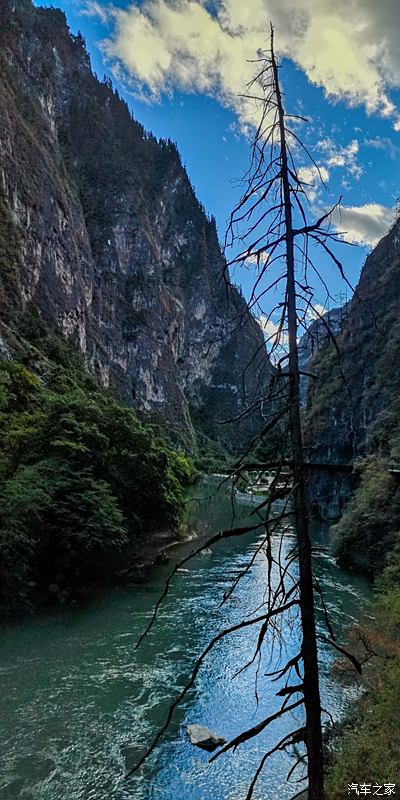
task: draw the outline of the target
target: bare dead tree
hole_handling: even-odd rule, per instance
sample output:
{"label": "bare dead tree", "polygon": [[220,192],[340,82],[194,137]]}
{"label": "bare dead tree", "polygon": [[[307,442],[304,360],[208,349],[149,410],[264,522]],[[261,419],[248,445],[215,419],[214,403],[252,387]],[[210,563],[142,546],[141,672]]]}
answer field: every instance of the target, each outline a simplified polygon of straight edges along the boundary
{"label": "bare dead tree", "polygon": [[[304,457],[300,411],[300,381],[297,342],[298,325],[297,316],[297,301],[294,247],[295,239],[292,210],[292,198],[293,192],[290,180],[289,155],[286,134],[285,116],[274,50],[273,31],[271,26],[271,57],[272,83],[275,93],[280,144],[280,167],[283,197],[286,256],[286,294],[288,329],[289,369],[289,402],[290,435],[293,463],[294,499],[294,510],[298,545],[299,583],[299,600],[303,638],[302,646],[303,672],[303,691],[306,716],[305,737],[308,760],[308,790],[309,800],[323,800],[324,791],[323,764],[323,749],[317,648],[311,546],[308,528],[308,516],[305,493],[304,474]],[[298,186],[296,173],[293,172],[296,189]]]}
{"label": "bare dead tree", "polygon": [[[333,209],[322,212],[314,222],[307,221],[311,206],[307,198],[307,184],[300,177],[294,157],[298,150],[309,160],[322,182],[318,166],[290,123],[291,116],[285,111],[274,44],[274,32],[271,25],[269,50],[256,59],[257,74],[247,87],[246,102],[254,101],[260,116],[251,149],[250,167],[243,181],[243,193],[230,218],[225,245],[239,250],[226,266],[225,279],[230,282],[229,268],[239,264],[249,266],[255,270],[250,307],[262,314],[264,298],[278,291],[278,300],[266,319],[279,315],[276,333],[270,338],[271,352],[277,365],[266,396],[253,396],[241,416],[250,415],[261,408],[265,426],[231,470],[232,492],[249,469],[257,470],[255,482],[270,468],[274,471],[263,496],[253,509],[254,524],[218,532],[175,566],[138,645],[151,630],[176,572],[201,550],[227,538],[241,536],[250,531],[261,530],[264,534],[251,559],[224,593],[221,605],[227,602],[260,553],[267,559],[267,582],[263,603],[243,620],[219,632],[198,657],[189,680],[171,705],[164,723],[140,760],[128,774],[137,771],[157,746],[170,724],[175,710],[190,690],[204,661],[217,644],[244,629],[256,632],[254,653],[241,672],[259,660],[264,646],[282,648],[283,630],[293,613],[301,621],[301,642],[298,652],[285,663],[266,675],[280,686],[276,694],[281,701],[279,709],[229,741],[213,756],[213,760],[253,739],[285,714],[291,718],[294,710],[303,709],[305,719],[262,756],[248,790],[246,800],[251,800],[257,781],[268,758],[277,751],[296,747],[296,761],[289,774],[306,764],[306,772],[299,778],[307,783],[308,800],[324,800],[324,777],[322,723],[323,710],[320,702],[315,596],[321,600],[328,635],[320,635],[321,640],[349,658],[356,670],[361,671],[360,662],[337,641],[328,616],[321,588],[314,577],[307,502],[306,483],[312,465],[305,459],[300,402],[300,376],[297,341],[300,329],[307,329],[310,311],[324,322],[315,302],[309,276],[312,272],[330,295],[327,283],[313,256],[314,248],[318,246],[345,278],[342,264],[332,250],[332,243],[342,242],[340,235],[331,231],[330,220]],[[274,460],[267,462],[254,460],[255,442],[267,440],[273,430],[279,431]],[[282,558],[282,543],[293,518],[297,541],[286,557]],[[274,555],[272,544],[274,535],[281,538]],[[335,338],[327,323],[327,333],[340,353]],[[283,501],[283,506],[276,507],[276,500]],[[258,704],[259,695],[257,684],[255,690]]]}
{"label": "bare dead tree", "polygon": [[[329,230],[331,209],[309,225],[304,201],[306,194],[305,184],[299,177],[292,151],[295,145],[306,152],[321,180],[320,171],[298,136],[287,124],[274,47],[274,32],[271,24],[270,51],[257,61],[260,68],[246,95],[261,106],[261,119],[253,142],[250,168],[246,180],[246,189],[230,219],[227,243],[232,245],[239,240],[246,245],[230,264],[254,262],[260,267],[253,288],[251,302],[259,307],[265,290],[264,282],[274,263],[285,266],[269,285],[267,291],[283,284],[283,298],[273,311],[280,309],[280,320],[273,348],[278,346],[283,334],[287,332],[287,353],[280,359],[288,362],[288,369],[283,375],[287,385],[285,405],[289,422],[291,464],[293,483],[293,506],[297,542],[299,605],[302,630],[301,654],[303,669],[301,689],[304,699],[305,715],[304,738],[307,754],[309,800],[324,800],[323,748],[319,680],[311,543],[309,534],[305,482],[305,464],[300,407],[300,375],[297,344],[299,327],[307,328],[307,314],[310,308],[320,316],[314,307],[313,291],[309,284],[308,273],[311,269],[327,288],[326,284],[310,255],[310,241],[320,245],[343,273],[342,267],[327,242],[338,237]],[[296,212],[301,224],[298,228],[293,220]]]}

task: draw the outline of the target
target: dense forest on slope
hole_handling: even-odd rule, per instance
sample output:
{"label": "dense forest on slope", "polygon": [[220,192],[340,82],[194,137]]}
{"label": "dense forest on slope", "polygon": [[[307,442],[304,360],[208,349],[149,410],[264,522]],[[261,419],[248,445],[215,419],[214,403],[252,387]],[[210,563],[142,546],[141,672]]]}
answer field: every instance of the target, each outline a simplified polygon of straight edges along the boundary
{"label": "dense forest on slope", "polygon": [[50,599],[69,600],[100,579],[106,580],[120,569],[141,558],[143,549],[158,529],[176,529],[184,512],[184,488],[190,477],[190,466],[184,454],[171,451],[159,429],[140,422],[133,411],[120,403],[113,393],[104,391],[86,372],[81,358],[73,348],[48,330],[35,313],[30,312],[20,319],[18,340],[12,340],[20,359],[0,361],[0,448],[1,452],[0,527],[0,603],[2,610],[20,610]]}

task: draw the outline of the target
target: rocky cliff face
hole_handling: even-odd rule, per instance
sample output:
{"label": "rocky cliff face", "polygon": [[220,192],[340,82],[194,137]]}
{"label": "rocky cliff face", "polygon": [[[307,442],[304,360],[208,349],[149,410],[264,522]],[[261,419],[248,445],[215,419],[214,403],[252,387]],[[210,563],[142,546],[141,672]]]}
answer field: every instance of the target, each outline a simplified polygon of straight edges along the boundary
{"label": "rocky cliff face", "polygon": [[[342,307],[331,309],[313,321],[301,338],[298,344],[298,351],[299,367],[302,373],[307,373],[313,359],[320,350],[328,346],[332,336],[336,338],[342,331],[347,317],[347,303]],[[302,404],[306,404],[309,381],[308,375],[304,374],[300,376],[300,391]]]}
{"label": "rocky cliff face", "polygon": [[[400,384],[400,221],[399,219],[366,260],[355,296],[348,306],[343,331],[337,338],[340,354],[339,358],[333,345],[322,348],[311,362],[312,371],[318,373],[318,379],[310,388],[307,417],[307,442],[312,459],[337,463],[348,463],[366,452],[376,452],[384,447],[386,455],[390,454],[389,429],[394,420],[387,421],[390,410],[398,407]],[[313,496],[323,514],[330,517],[338,517],[351,485],[347,477],[338,473],[335,478],[321,474],[315,478],[312,489]],[[377,440],[372,443],[372,435]]]}
{"label": "rocky cliff face", "polygon": [[193,441],[193,424],[226,446],[241,447],[261,425],[257,414],[237,427],[218,423],[235,416],[261,395],[271,373],[260,329],[250,315],[242,296],[221,279],[224,264],[214,224],[199,205],[175,147],[171,142],[157,141],[132,119],[128,108],[108,82],[100,83],[93,74],[82,38],[71,36],[61,11],[33,7],[29,0],[2,0],[0,38],[0,298],[7,318],[13,317],[12,309],[31,302],[52,325],[79,344],[89,366],[104,386],[115,385],[124,400],[141,411],[165,419],[178,440]]}

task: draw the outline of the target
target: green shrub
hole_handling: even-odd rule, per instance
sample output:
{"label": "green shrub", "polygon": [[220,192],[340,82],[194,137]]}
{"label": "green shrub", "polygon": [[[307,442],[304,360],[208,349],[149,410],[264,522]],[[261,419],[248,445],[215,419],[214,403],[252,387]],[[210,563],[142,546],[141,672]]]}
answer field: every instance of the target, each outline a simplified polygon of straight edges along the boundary
{"label": "green shrub", "polygon": [[[22,363],[0,362],[0,475],[2,482],[0,493],[0,601],[3,607],[17,607],[33,593],[31,583],[46,589],[54,583],[61,589],[70,590],[96,578],[102,555],[117,551],[129,542],[130,547],[155,529],[176,527],[184,512],[184,487],[190,480],[191,467],[185,456],[170,449],[159,430],[138,420],[134,412],[100,389],[85,372],[78,358],[61,341],[58,364],[46,360],[45,377],[40,378]],[[54,354],[53,336],[46,342]]]}
{"label": "green shrub", "polygon": [[388,555],[400,540],[400,486],[396,478],[388,472],[389,460],[378,456],[371,456],[359,464],[360,481],[358,487],[349,501],[339,522],[332,528],[334,549],[340,565],[345,568],[351,568],[371,578],[379,574],[385,566]]}
{"label": "green shrub", "polygon": [[3,312],[9,313],[9,304],[15,304],[18,300],[18,295],[21,263],[20,254],[20,241],[18,231],[10,210],[5,198],[0,195],[0,299],[3,306]]}
{"label": "green shrub", "polygon": [[400,659],[396,658],[388,662],[375,683],[373,688],[358,705],[352,719],[352,728],[346,731],[342,738],[327,780],[326,791],[327,800],[342,800],[347,794],[347,787],[351,782],[373,784],[398,783],[400,762],[400,720],[398,711],[400,707]]}

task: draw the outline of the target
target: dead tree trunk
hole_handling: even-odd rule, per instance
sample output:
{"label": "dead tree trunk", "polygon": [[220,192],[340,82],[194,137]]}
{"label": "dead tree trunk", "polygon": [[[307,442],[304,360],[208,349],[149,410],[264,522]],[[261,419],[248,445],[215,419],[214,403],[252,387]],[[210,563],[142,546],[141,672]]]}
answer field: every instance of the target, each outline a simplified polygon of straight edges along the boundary
{"label": "dead tree trunk", "polygon": [[302,644],[304,699],[306,716],[305,735],[308,760],[308,800],[323,800],[324,794],[323,767],[323,755],[318,661],[315,620],[311,544],[308,529],[308,514],[305,496],[304,459],[300,413],[300,377],[299,373],[297,339],[298,330],[292,209],[285,127],[285,116],[273,43],[273,31],[271,27],[271,58],[280,136],[281,174],[284,208],[287,277],[286,284],[287,318],[288,322],[289,378],[288,402],[289,406],[290,436],[293,465],[294,493],[294,508],[298,549],[299,578],[299,597],[303,639]]}

